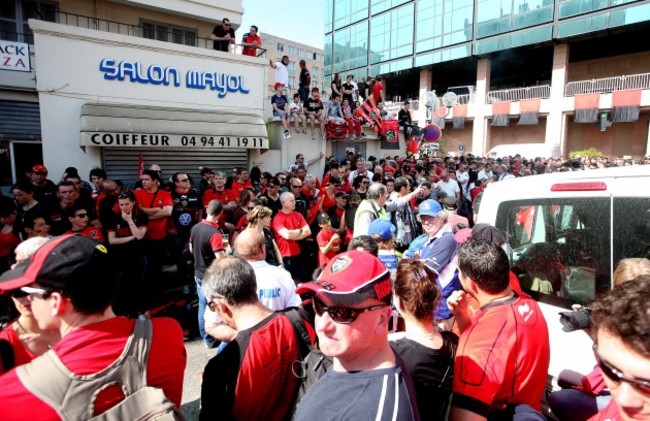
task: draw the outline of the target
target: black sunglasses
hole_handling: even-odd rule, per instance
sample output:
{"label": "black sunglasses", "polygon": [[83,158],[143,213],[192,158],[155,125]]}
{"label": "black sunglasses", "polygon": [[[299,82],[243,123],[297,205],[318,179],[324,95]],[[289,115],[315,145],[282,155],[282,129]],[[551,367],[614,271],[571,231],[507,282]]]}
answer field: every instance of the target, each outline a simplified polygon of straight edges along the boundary
{"label": "black sunglasses", "polygon": [[340,324],[348,324],[355,321],[361,313],[386,307],[386,305],[378,305],[362,308],[336,307],[327,307],[320,301],[313,297],[312,301],[313,309],[318,316],[322,316],[326,311],[333,321]]}
{"label": "black sunglasses", "polygon": [[23,291],[20,289],[16,289],[11,291],[10,290],[9,295],[12,297],[17,299],[26,297],[29,295],[28,293]]}
{"label": "black sunglasses", "polygon": [[292,185],[291,187],[295,189],[303,187],[300,185]]}
{"label": "black sunglasses", "polygon": [[646,395],[650,395],[650,380],[642,380],[629,378],[623,375],[623,373],[618,369],[602,359],[598,353],[598,348],[596,343],[594,343],[593,348],[594,353],[599,367],[605,376],[617,384],[617,387],[622,382],[626,382],[635,388],[640,392]]}

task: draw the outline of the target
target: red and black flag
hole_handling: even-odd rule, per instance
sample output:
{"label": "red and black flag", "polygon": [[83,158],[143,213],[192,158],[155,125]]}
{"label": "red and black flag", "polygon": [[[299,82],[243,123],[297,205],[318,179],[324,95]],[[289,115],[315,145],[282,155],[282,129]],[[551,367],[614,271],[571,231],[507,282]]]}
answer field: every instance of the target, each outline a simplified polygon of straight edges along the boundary
{"label": "red and black flag", "polygon": [[357,114],[368,122],[373,125],[373,129],[378,133],[381,128],[382,124],[382,120],[380,116],[380,112],[376,105],[374,98],[371,96],[363,102],[355,111]]}

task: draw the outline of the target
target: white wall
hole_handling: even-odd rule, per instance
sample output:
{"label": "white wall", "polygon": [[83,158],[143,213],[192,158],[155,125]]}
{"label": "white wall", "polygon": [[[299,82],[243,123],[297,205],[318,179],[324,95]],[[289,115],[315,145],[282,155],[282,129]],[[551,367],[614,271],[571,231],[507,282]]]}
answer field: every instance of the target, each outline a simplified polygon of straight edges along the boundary
{"label": "white wall", "polygon": [[[189,109],[238,111],[262,115],[265,104],[264,76],[268,66],[267,60],[133,37],[65,26],[46,22],[30,20],[30,26],[35,34],[37,89],[39,93],[43,142],[44,163],[52,174],[60,174],[67,166],[74,165],[85,175],[93,167],[101,165],[101,153],[99,148],[89,147],[84,152],[80,147],[80,113],[83,103],[125,104]],[[178,69],[181,76],[180,86],[176,87],[104,79],[104,73],[99,70],[100,63],[104,58],[141,63],[144,68],[154,64]],[[190,70],[228,73],[243,76],[245,87],[251,91],[247,94],[229,93],[223,98],[218,98],[216,91],[192,89],[185,87],[185,75]]]}

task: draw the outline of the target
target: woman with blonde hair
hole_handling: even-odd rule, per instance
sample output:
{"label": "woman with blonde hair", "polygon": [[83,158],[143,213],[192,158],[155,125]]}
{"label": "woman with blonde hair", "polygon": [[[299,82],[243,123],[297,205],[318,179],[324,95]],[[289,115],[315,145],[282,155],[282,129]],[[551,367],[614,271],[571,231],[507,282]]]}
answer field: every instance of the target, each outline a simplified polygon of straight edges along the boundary
{"label": "woman with blonde hair", "polygon": [[614,287],[642,275],[650,275],[650,260],[646,258],[628,258],[627,259],[623,259],[618,263],[613,276]]}
{"label": "woman with blonde hair", "polygon": [[458,338],[453,332],[440,332],[434,322],[434,312],[442,295],[438,289],[436,273],[421,260],[403,259],[398,263],[394,288],[394,298],[393,303],[405,323],[405,331],[391,335],[391,347],[403,360],[415,386],[418,408],[421,419],[437,420],[445,418],[452,390],[455,351],[458,343]]}
{"label": "woman with blonde hair", "polygon": [[272,210],[269,208],[261,205],[257,205],[248,213],[248,228],[256,229],[260,231],[264,234],[266,249],[266,254],[265,261],[270,264],[276,266],[283,266],[282,261],[282,256],[275,240],[274,235],[270,228],[272,217]]}

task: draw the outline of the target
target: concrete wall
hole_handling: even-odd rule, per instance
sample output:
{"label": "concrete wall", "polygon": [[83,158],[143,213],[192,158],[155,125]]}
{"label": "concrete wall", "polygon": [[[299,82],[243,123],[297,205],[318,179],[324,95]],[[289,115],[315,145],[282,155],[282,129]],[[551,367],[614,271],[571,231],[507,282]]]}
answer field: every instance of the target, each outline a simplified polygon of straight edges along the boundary
{"label": "concrete wall", "polygon": [[620,56],[616,56],[599,59],[570,63],[568,67],[568,75],[567,82],[582,80],[595,79],[615,76],[637,74],[650,72],[650,51],[649,51]]}
{"label": "concrete wall", "polygon": [[516,118],[510,119],[510,125],[506,127],[498,127],[490,126],[490,134],[487,151],[498,145],[505,144],[534,143],[545,143],[546,123],[546,117],[540,117],[538,125],[517,126],[518,116]]}
{"label": "concrete wall", "polygon": [[472,142],[473,122],[466,120],[464,129],[453,129],[451,120],[446,122],[446,127],[442,132],[441,144],[444,151],[449,152],[459,153],[458,145],[462,144],[464,148],[464,153],[472,153]]}
{"label": "concrete wall", "polygon": [[566,155],[572,151],[586,149],[592,147],[600,151],[606,156],[621,156],[625,155],[638,156],[642,156],[646,154],[646,149],[648,138],[648,128],[650,117],[650,112],[641,112],[639,121],[627,123],[615,123],[604,132],[600,132],[597,124],[583,124],[573,123],[573,118],[569,116],[569,121],[567,125]]}

